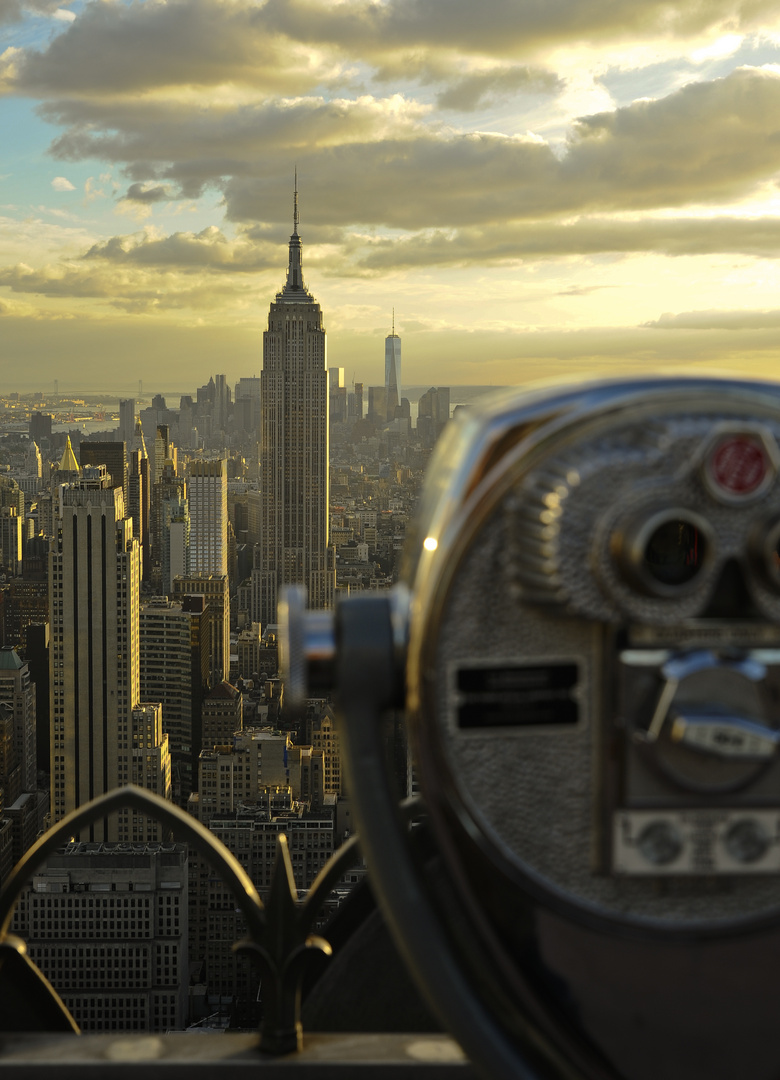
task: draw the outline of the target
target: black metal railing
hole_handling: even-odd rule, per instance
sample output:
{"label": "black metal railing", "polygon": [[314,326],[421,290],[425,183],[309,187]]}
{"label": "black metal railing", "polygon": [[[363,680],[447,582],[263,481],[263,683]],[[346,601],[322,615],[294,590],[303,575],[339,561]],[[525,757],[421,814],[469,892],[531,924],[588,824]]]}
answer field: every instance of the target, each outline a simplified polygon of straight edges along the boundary
{"label": "black metal railing", "polygon": [[272,883],[265,906],[249,876],[231,852],[195,818],[147,790],[129,785],[105,794],[69,814],[35,843],[17,864],[0,893],[0,1032],[15,1032],[27,1026],[19,1023],[19,1010],[34,1014],[40,1030],[78,1032],[78,1026],[53,986],[28,956],[25,941],[10,932],[15,907],[28,880],[64,843],[86,826],[119,810],[132,809],[155,819],[192,847],[217,870],[235,898],[246,924],[247,936],[232,947],[250,954],[260,968],[263,1002],[259,1049],[267,1054],[282,1055],[300,1049],[302,1037],[300,1014],[302,984],[309,964],[316,955],[331,955],[331,946],[323,936],[312,932],[318,913],[333,888],[359,856],[357,837],[350,837],[323,867],[303,899],[299,901],[286,836],[278,835]]}

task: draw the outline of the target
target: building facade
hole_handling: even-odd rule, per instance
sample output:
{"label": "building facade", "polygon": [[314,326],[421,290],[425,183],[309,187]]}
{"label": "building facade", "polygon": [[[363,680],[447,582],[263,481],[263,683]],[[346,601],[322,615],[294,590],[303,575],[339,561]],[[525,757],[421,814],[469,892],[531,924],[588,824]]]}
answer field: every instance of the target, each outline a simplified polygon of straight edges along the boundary
{"label": "building facade", "polygon": [[142,576],[145,581],[151,570],[151,538],[150,534],[151,492],[149,462],[140,418],[135,424],[132,440],[128,440],[128,485],[129,501],[127,511],[133,522],[133,534],[140,541],[142,554]]}
{"label": "building facade", "polygon": [[210,684],[214,686],[229,677],[230,657],[230,605],[229,582],[227,575],[212,574],[207,572],[191,573],[187,576],[175,577],[172,582],[174,599],[183,602],[185,597],[202,595],[205,599],[206,606],[210,614]]}
{"label": "building facade", "polygon": [[81,843],[70,843],[63,851],[51,856],[21,896],[14,922],[15,931],[24,937],[30,957],[51,982],[83,1031],[161,1031],[183,1029],[187,1018],[188,960],[187,846],[180,843]]}
{"label": "building facade", "polygon": [[119,403],[119,426],[117,430],[117,438],[125,443],[129,447],[135,435],[136,413],[136,401],[132,398],[127,399],[121,399]]}
{"label": "building facade", "polygon": [[207,461],[195,461],[190,463],[188,471],[188,491],[190,526],[190,572],[223,575],[228,574],[227,499],[227,462],[223,459]]}
{"label": "building facade", "polygon": [[36,746],[36,688],[30,677],[29,666],[18,654],[14,648],[2,648],[0,652],[0,709],[9,710],[13,717],[13,758],[20,768],[19,780],[21,792],[36,792],[37,755]]}
{"label": "building facade", "polygon": [[[80,805],[128,780],[132,737],[132,709],[139,699],[138,649],[139,639],[140,548],[133,536],[131,522],[125,518],[121,488],[89,489],[73,486],[62,489],[62,518],[50,552],[51,639],[50,644],[52,811],[55,822]],[[92,825],[90,839],[108,839],[106,822]]]}
{"label": "building facade", "polygon": [[[62,489],[62,514],[50,549],[49,580],[51,619],[50,654],[50,721],[51,807],[54,822],[95,797],[132,781],[136,737],[134,711],[140,700],[139,627],[141,548],[125,515],[121,488],[93,487],[88,479]],[[79,839],[92,841],[123,840],[148,837],[145,824],[143,837],[134,812],[123,811],[88,827]],[[156,780],[151,788],[168,798],[170,789]],[[157,745],[161,746],[161,725],[156,723]]]}
{"label": "building facade", "polygon": [[[335,814],[333,806],[312,812],[293,800],[289,790],[268,792],[261,796],[256,806],[239,808],[236,812],[210,820],[209,829],[240,861],[264,900],[268,899],[275,862],[279,834],[284,834],[288,842],[296,887],[301,892],[308,890],[334,850]],[[231,944],[247,935],[245,925],[228,886],[212,872],[207,875],[205,894],[196,916],[206,931],[200,939],[203,956],[190,958],[205,960],[205,978],[211,993],[220,999],[230,1001],[238,1024],[246,1026],[257,1024],[257,1004],[263,1000],[256,971],[252,970],[245,956],[232,951]]]}
{"label": "building facade", "polygon": [[226,681],[216,684],[202,702],[202,749],[207,750],[216,745],[223,745],[231,743],[235,733],[243,728],[243,703],[242,696],[238,689]]}
{"label": "building facade", "polygon": [[189,596],[174,604],[165,597],[153,597],[140,608],[140,684],[142,701],[162,702],[163,708],[164,728],[169,737],[171,758],[173,799],[180,805],[185,806],[191,792],[197,785],[197,760],[201,745],[201,702],[208,689],[210,674],[210,615],[203,596]]}
{"label": "building facade", "polygon": [[79,451],[80,462],[81,466],[96,466],[104,464],[111,479],[111,487],[122,489],[125,509],[129,508],[128,469],[126,443],[122,441],[92,441],[82,440]]}
{"label": "building facade", "polygon": [[262,624],[275,623],[280,589],[285,583],[304,583],[310,608],[331,607],[335,584],[335,557],[328,541],[329,480],[329,427],[326,337],[320,306],[304,284],[302,269],[302,245],[298,230],[297,187],[294,208],[294,229],[289,244],[289,258],[286,283],[271,305],[263,346],[261,448],[262,502],[260,543],[256,547],[253,574],[252,620]]}
{"label": "building facade", "polygon": [[[172,790],[171,775],[171,760],[168,734],[163,731],[163,708],[161,702],[137,704],[132,711],[132,753],[129,780],[133,785],[144,788],[165,799],[170,799]],[[135,842],[164,840],[168,838],[168,829],[151,816],[136,813],[132,815],[131,839]]]}

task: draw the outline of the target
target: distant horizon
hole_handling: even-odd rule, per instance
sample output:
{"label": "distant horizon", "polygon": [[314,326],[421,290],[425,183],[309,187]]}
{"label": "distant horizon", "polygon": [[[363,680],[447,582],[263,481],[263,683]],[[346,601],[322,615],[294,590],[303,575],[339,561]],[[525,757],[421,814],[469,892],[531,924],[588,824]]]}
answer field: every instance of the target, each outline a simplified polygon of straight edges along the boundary
{"label": "distant horizon", "polygon": [[[192,396],[198,387],[194,386],[186,389],[144,389],[141,395],[137,391],[105,390],[60,388],[56,395],[62,400],[83,399],[97,399],[101,402],[119,401],[124,399],[149,400],[158,395],[164,397],[169,408],[178,408],[178,399],[182,396]],[[479,391],[509,389],[512,384],[468,383],[449,384],[444,382],[436,383],[424,382],[402,386],[402,397],[414,396],[416,400],[432,386],[449,386],[451,391],[470,391],[471,395]],[[11,393],[18,393],[26,399],[38,393],[47,393],[39,385],[24,390],[12,388],[0,394],[0,399],[9,398]],[[232,390],[239,378],[250,376],[239,376],[234,382],[227,381]],[[177,399],[177,404],[173,405],[167,401],[168,397]],[[45,401],[50,402],[50,398],[46,396]],[[382,385],[378,382],[369,385]],[[364,383],[364,389],[370,384]],[[54,396],[53,389],[50,396]]]}

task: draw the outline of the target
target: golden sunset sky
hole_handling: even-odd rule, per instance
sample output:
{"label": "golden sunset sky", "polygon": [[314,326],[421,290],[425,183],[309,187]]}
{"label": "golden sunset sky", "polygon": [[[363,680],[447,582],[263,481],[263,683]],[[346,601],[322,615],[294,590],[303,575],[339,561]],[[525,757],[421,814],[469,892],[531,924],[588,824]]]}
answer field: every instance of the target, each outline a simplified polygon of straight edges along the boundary
{"label": "golden sunset sky", "polygon": [[774,377],[780,350],[780,5],[759,0],[376,0],[91,0],[0,0],[0,391],[47,388],[117,391],[194,388],[216,371],[234,379],[259,373],[269,303],[283,283],[292,218],[293,171],[297,167],[306,283],[324,309],[330,364],[369,384],[384,380],[383,340],[393,319],[403,342],[404,384],[512,384],[549,375],[660,370],[728,370]]}

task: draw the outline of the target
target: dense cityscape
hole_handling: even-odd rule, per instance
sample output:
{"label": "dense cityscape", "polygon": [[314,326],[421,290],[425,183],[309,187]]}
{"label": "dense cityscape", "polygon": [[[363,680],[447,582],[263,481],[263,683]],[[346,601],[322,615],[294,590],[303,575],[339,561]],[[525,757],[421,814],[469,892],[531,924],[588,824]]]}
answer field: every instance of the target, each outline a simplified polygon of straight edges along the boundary
{"label": "dense cityscape", "polygon": [[[153,792],[193,815],[239,859],[263,899],[268,894],[279,833],[287,836],[297,890],[304,892],[353,828],[335,711],[329,699],[310,700],[304,710],[286,708],[279,669],[276,612],[281,587],[303,582],[312,608],[330,608],[341,594],[387,588],[397,581],[404,536],[432,448],[450,416],[450,388],[430,387],[412,404],[402,389],[401,342],[392,320],[375,387],[347,381],[344,369],[327,365],[323,312],[304,282],[296,190],[286,281],[270,305],[261,376],[241,377],[232,388],[221,373],[181,396],[176,408],[162,394],[115,399],[61,395],[58,388],[0,399],[0,884],[44,830],[103,792],[131,783]],[[241,1027],[255,1025],[263,1005],[252,966],[230,950],[243,931],[234,900],[208,864],[152,817],[124,809],[74,836],[31,880],[17,908],[15,928],[83,1031],[179,1030],[196,1023]],[[343,877],[328,904],[331,911],[366,870],[360,866]],[[400,791],[408,787],[405,747],[395,750]]]}

